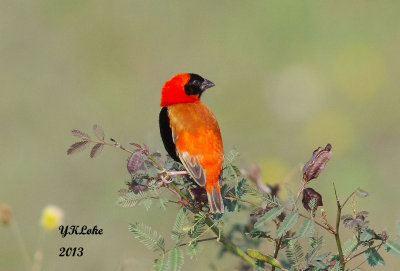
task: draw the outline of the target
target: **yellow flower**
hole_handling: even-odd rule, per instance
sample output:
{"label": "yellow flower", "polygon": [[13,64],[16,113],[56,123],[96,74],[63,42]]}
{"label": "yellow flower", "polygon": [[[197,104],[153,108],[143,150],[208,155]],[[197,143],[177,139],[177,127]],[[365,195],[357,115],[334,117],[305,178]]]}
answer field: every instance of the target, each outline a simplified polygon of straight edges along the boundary
{"label": "yellow flower", "polygon": [[60,208],[56,206],[51,205],[47,205],[43,210],[41,218],[40,223],[43,228],[47,230],[52,230],[57,228],[62,224],[64,216],[64,211]]}

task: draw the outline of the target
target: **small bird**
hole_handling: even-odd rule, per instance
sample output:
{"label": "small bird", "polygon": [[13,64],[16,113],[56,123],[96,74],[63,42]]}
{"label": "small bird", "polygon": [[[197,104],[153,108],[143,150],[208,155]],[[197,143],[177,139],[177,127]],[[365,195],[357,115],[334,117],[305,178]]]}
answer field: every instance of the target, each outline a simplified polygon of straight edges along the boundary
{"label": "small bird", "polygon": [[222,166],[223,162],[223,146],[219,126],[212,112],[200,99],[203,92],[207,89],[214,86],[215,84],[204,78],[196,74],[190,73],[179,73],[166,82],[162,88],[160,105],[162,108],[159,117],[160,132],[165,148],[170,156],[176,161],[182,163],[186,170],[199,186],[204,187],[207,193],[210,211],[212,213],[224,213],[224,206],[221,194]]}

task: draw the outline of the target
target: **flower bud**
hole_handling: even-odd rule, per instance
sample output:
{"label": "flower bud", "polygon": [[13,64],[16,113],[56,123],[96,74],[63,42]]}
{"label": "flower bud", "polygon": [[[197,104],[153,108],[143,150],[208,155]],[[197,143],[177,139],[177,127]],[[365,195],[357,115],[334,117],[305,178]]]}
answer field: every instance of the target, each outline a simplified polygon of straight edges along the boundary
{"label": "flower bud", "polygon": [[305,165],[303,169],[303,183],[307,183],[311,180],[317,178],[320,173],[323,169],[331,157],[331,152],[330,152],[332,148],[331,144],[327,144],[323,149],[323,147],[319,147],[314,151],[312,156],[308,162]]}

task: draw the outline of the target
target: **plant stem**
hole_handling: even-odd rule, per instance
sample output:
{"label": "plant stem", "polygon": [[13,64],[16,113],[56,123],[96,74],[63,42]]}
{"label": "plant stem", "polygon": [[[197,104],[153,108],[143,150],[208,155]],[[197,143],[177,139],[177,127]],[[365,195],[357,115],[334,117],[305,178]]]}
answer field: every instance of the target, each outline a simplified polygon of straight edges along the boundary
{"label": "plant stem", "polygon": [[303,179],[301,184],[298,190],[295,202],[295,206],[296,205],[301,194],[305,188],[306,183],[304,179]]}
{"label": "plant stem", "polygon": [[32,264],[30,256],[27,249],[26,244],[22,236],[17,222],[15,218],[11,220],[11,227],[18,241],[21,251],[22,256],[24,259],[27,269],[28,270],[29,270]]}
{"label": "plant stem", "polygon": [[[275,240],[276,246],[275,244],[274,259],[277,259],[281,244],[282,240],[283,237],[280,238]],[[272,267],[271,271],[275,271],[275,266],[272,266]]]}
{"label": "plant stem", "polygon": [[229,193],[229,197],[224,197],[225,199],[234,200],[240,201],[246,203],[247,203],[254,206],[255,207],[261,207],[258,204],[251,201],[239,198],[234,195],[230,192]]}
{"label": "plant stem", "polygon": [[[355,267],[356,268],[351,269],[351,271],[353,271],[357,269],[367,261],[367,259],[365,259],[365,260],[360,263],[360,264]],[[383,241],[382,243],[374,247],[377,247],[376,251],[378,251],[380,249],[383,244]],[[359,255],[359,254],[356,255],[352,257],[353,258]],[[366,251],[366,250],[361,253],[360,254],[360,255]]]}
{"label": "plant stem", "polygon": [[312,220],[313,220],[315,224],[316,224],[327,231],[331,233],[335,233],[333,231],[326,226],[316,221],[310,217],[303,214],[299,212],[298,211],[299,216],[300,216],[307,219]]}
{"label": "plant stem", "polygon": [[[209,237],[211,238],[207,238],[196,240],[197,243],[208,241],[215,240],[219,238],[217,237]],[[180,247],[188,245],[192,243],[193,242],[188,242],[190,243],[184,243],[179,245]]]}
{"label": "plant stem", "polygon": [[235,245],[223,235],[219,229],[208,216],[207,216],[205,220],[206,223],[219,238],[219,241],[230,251],[240,257],[245,261],[252,266],[255,266],[255,263],[251,257],[250,257],[243,251]]}
{"label": "plant stem", "polygon": [[341,206],[342,210],[343,208],[351,197],[357,192],[355,191],[353,191],[347,198]]}
{"label": "plant stem", "polygon": [[336,198],[337,208],[336,227],[334,235],[335,235],[336,242],[339,254],[340,259],[340,263],[342,270],[345,270],[345,262],[342,248],[340,239],[339,230],[341,213],[342,207],[338,198],[336,190],[334,183],[333,184]]}
{"label": "plant stem", "polygon": [[383,242],[378,245],[374,245],[376,246],[369,247],[366,249],[358,253],[346,260],[346,262],[348,262],[353,259],[361,255],[367,251],[367,250],[371,248],[375,248],[379,249],[383,244]]}

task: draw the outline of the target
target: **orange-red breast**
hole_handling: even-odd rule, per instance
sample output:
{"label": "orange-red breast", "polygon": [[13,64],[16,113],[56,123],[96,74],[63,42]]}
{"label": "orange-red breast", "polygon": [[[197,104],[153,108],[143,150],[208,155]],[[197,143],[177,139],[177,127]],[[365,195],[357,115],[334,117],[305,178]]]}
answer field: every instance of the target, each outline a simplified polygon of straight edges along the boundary
{"label": "orange-red breast", "polygon": [[211,213],[224,213],[224,206],[220,190],[221,186],[223,155],[223,145],[218,124],[214,116],[210,110],[199,98],[206,89],[215,85],[211,82],[196,74],[181,73],[176,75],[166,82],[162,88],[161,99],[161,111],[159,117],[160,132],[165,148],[171,157],[182,164],[196,183],[206,190]]}

